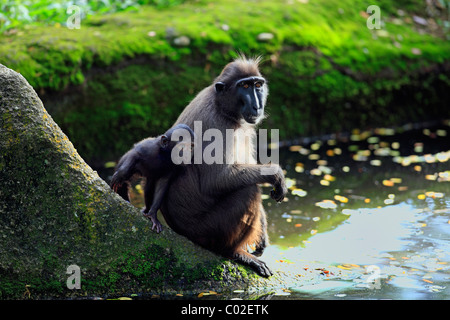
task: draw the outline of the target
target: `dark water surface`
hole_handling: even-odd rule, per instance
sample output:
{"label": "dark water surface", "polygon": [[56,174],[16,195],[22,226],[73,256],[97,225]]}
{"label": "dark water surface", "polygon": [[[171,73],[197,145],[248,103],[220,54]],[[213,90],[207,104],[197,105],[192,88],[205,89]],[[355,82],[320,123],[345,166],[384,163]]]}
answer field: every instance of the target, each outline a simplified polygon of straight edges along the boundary
{"label": "dark water surface", "polygon": [[[450,299],[450,121],[446,120],[432,125],[408,125],[398,128],[380,128],[367,131],[355,130],[347,135],[333,136],[298,141],[279,149],[281,166],[286,170],[286,177],[290,192],[284,202],[278,204],[268,197],[270,186],[263,186],[264,202],[268,217],[269,233],[271,243],[261,258],[276,272],[290,275],[296,281],[290,281],[267,298],[282,299]],[[222,295],[221,299],[245,297],[240,291]],[[142,206],[142,200],[137,194],[132,202],[138,206]]]}

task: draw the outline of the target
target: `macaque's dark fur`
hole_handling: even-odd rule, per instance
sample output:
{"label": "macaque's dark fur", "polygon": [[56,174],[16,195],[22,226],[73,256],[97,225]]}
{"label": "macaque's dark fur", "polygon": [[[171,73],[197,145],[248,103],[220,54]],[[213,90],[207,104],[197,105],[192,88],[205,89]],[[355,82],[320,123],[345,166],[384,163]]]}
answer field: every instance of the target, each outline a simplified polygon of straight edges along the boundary
{"label": "macaque's dark fur", "polygon": [[[261,192],[258,184],[269,183],[275,186],[270,195],[277,201],[282,201],[287,191],[282,170],[278,165],[275,174],[270,175],[261,175],[261,168],[269,165],[256,164],[256,161],[243,164],[224,162],[224,164],[195,164],[187,166],[183,172],[174,177],[162,205],[161,210],[166,221],[171,228],[196,243],[214,252],[251,266],[261,275],[267,277],[273,274],[264,262],[258,259],[268,244],[266,214],[262,205]],[[237,129],[242,128],[251,130],[253,136],[257,135],[254,127],[264,116],[263,112],[249,123],[243,115],[252,107],[256,110],[255,105],[246,106],[239,97],[237,87],[239,80],[254,77],[263,80],[257,87],[258,100],[263,110],[268,92],[268,88],[258,69],[259,60],[241,57],[228,64],[211,85],[202,90],[184,110],[179,117],[175,124],[184,123],[192,128],[195,121],[202,121],[202,132],[210,128],[217,128],[226,138],[226,129]],[[245,152],[249,152],[253,160],[253,150],[245,150],[244,146],[239,145],[233,150],[226,150],[223,160],[232,158],[235,152],[242,147]],[[256,249],[252,254],[247,251],[247,246],[255,245]],[[203,141],[203,150],[209,143]]]}
{"label": "macaque's dark fur", "polygon": [[175,142],[171,141],[172,132],[177,129],[184,129],[189,131],[193,144],[194,135],[192,130],[187,126],[183,124],[178,124],[166,132],[166,133],[155,138],[147,138],[135,144],[133,148],[123,155],[117,164],[116,169],[111,181],[111,188],[126,200],[129,201],[128,189],[131,178],[136,174],[146,178],[146,182],[144,190],[145,207],[142,212],[147,217],[153,222],[153,229],[159,233],[162,229],[162,225],[157,218],[157,212],[160,207],[171,180],[178,173],[178,167],[172,162],[171,155],[172,150],[177,144],[182,142]]}

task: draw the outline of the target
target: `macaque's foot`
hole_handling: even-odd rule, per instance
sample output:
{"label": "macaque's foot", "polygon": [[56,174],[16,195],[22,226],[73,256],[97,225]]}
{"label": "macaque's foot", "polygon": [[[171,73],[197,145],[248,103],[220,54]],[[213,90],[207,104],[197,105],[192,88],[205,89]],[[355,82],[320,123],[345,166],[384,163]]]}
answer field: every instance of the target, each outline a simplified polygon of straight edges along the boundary
{"label": "macaque's foot", "polygon": [[147,218],[151,220],[153,224],[152,229],[158,233],[160,233],[162,230],[162,225],[157,218],[156,212],[147,212],[145,208],[142,211],[143,215]]}

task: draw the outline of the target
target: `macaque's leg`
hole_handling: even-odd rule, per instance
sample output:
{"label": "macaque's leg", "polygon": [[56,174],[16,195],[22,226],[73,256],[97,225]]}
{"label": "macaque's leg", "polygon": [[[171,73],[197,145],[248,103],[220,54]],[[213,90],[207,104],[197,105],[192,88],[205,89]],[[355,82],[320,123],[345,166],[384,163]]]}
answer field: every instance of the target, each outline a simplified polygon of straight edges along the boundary
{"label": "macaque's leg", "polygon": [[154,194],[153,201],[150,208],[148,206],[146,201],[146,212],[144,212],[144,216],[145,216],[151,220],[153,224],[152,230],[156,230],[157,233],[161,232],[162,228],[161,224],[157,218],[157,212],[161,206],[162,202],[167,191],[172,174],[169,174],[156,181],[155,190]]}
{"label": "macaque's leg", "polygon": [[253,255],[258,257],[262,255],[263,252],[268,245],[269,243],[267,231],[267,223],[266,214],[263,206],[261,203],[260,208],[260,213],[261,233],[259,241],[256,246],[256,248],[254,252],[252,252]]}
{"label": "macaque's leg", "polygon": [[146,183],[144,187],[144,195],[145,207],[142,211],[142,212],[144,215],[148,213],[152,205],[155,189],[155,185],[157,181],[147,178],[146,181]]}

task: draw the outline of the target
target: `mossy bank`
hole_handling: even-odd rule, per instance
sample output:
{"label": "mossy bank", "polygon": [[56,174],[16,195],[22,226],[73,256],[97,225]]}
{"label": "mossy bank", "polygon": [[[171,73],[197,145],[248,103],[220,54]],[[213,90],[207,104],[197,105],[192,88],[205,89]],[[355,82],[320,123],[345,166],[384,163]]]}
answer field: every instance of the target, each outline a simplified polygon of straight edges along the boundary
{"label": "mossy bank", "polygon": [[[313,1],[231,1],[198,1],[164,9],[142,6],[137,12],[125,12],[89,18],[81,21],[80,29],[71,30],[60,25],[24,28],[0,37],[0,62],[22,74],[37,91],[51,114],[85,159],[91,163],[115,160],[135,142],[147,136],[158,134],[169,128],[186,104],[219,73],[222,67],[240,51],[250,55],[264,55],[262,71],[269,81],[270,93],[267,109],[268,117],[262,126],[269,128],[279,128],[282,139],[376,126],[386,126],[449,116],[448,102],[450,44],[443,21],[448,19],[445,8],[427,7],[424,1]],[[381,29],[368,29],[366,8],[374,4],[380,7]]]}

